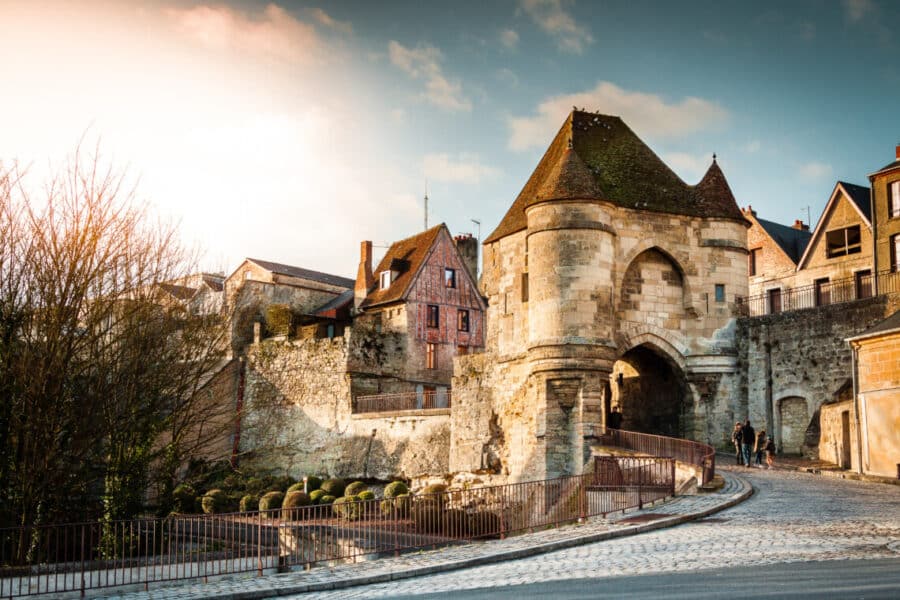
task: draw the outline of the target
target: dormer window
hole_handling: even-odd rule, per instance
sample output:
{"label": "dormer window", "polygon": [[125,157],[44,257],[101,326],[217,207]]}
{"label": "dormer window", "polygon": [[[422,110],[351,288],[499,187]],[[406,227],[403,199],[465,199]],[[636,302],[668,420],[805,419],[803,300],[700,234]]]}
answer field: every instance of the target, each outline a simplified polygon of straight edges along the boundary
{"label": "dormer window", "polygon": [[826,232],[826,254],[827,258],[831,258],[853,254],[861,252],[862,244],[859,224],[845,228]]}
{"label": "dormer window", "polygon": [[444,282],[446,288],[456,288],[456,270],[451,268],[444,268]]}
{"label": "dormer window", "polygon": [[388,270],[380,272],[380,289],[384,290],[389,288],[391,284],[392,280],[392,272]]}

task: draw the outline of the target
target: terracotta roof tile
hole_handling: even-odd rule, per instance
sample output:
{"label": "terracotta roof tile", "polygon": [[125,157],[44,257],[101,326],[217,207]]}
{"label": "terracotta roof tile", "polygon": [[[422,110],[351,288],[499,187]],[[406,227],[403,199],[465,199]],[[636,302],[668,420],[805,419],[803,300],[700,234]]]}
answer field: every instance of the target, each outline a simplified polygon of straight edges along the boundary
{"label": "terracotta roof tile", "polygon": [[552,199],[569,199],[604,200],[629,208],[693,216],[726,218],[745,221],[724,176],[715,162],[698,185],[691,186],[683,182],[619,117],[574,111],[567,118],[513,204],[498,226],[484,242],[489,243],[526,228],[525,208],[537,202]]}
{"label": "terracotta roof tile", "polygon": [[[403,299],[440,232],[444,230],[450,235],[444,223],[408,238],[393,243],[379,263],[374,272],[376,280],[376,286],[369,293],[361,305],[362,308],[397,301]],[[402,269],[387,289],[379,289],[380,272],[391,270],[392,266]]]}

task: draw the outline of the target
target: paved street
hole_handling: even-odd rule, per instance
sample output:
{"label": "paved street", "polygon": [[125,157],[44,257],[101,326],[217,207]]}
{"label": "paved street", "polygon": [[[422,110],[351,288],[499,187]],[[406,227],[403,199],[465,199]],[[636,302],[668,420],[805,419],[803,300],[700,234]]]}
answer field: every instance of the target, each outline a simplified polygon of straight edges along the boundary
{"label": "paved street", "polygon": [[[741,504],[707,519],[645,534],[609,540],[514,561],[412,579],[314,594],[316,598],[329,599],[393,597],[447,591],[522,585],[574,579],[592,579],[649,574],[694,572],[698,570],[740,567],[762,571],[764,566],[803,561],[900,558],[900,487],[835,479],[790,471],[737,469],[738,473],[752,483],[758,493]],[[299,599],[314,595],[292,596]]]}

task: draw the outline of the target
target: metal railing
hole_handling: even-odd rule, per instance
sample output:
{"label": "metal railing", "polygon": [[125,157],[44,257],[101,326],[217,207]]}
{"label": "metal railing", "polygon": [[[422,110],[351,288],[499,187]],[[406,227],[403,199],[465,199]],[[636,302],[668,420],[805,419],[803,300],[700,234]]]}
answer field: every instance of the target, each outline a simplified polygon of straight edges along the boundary
{"label": "metal railing", "polygon": [[0,596],[5,598],[42,594],[56,594],[125,585],[141,585],[146,589],[150,583],[252,572],[353,561],[365,555],[381,556],[487,538],[502,538],[511,534],[549,527],[635,507],[674,495],[674,463],[673,459],[614,457],[602,459],[591,473],[560,478],[380,500],[351,501],[263,512],[168,517],[164,519],[141,519],[106,524],[92,523],[0,530]]}
{"label": "metal railing", "polygon": [[737,302],[738,312],[743,316],[759,316],[857,301],[877,295],[900,293],[900,272],[885,271],[878,274],[877,278],[870,274],[833,280],[816,284],[787,288],[747,297],[738,297]]}
{"label": "metal railing", "polygon": [[451,405],[452,393],[450,389],[445,390],[357,396],[353,413],[385,412],[411,410],[448,409]]}
{"label": "metal railing", "polygon": [[712,446],[702,443],[684,439],[628,431],[617,429],[607,428],[601,437],[602,443],[656,457],[667,457],[702,469],[702,485],[709,483],[715,475],[715,450]]}

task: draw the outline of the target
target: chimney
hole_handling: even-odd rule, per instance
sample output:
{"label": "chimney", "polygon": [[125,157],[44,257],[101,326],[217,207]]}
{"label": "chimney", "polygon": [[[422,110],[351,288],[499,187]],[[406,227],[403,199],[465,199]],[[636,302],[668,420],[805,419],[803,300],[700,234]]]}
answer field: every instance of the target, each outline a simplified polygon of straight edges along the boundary
{"label": "chimney", "polygon": [[361,241],[360,260],[354,291],[355,292],[354,303],[354,307],[358,308],[366,297],[374,282],[374,278],[372,270],[372,241]]}
{"label": "chimney", "polygon": [[897,145],[895,149],[895,152],[896,160],[900,160],[900,145]]}
{"label": "chimney", "polygon": [[794,224],[793,224],[792,228],[802,231],[809,231],[809,225],[802,222],[804,221],[797,219],[796,219]]}
{"label": "chimney", "polygon": [[751,215],[754,217],[758,216],[756,211],[752,209],[752,205],[748,205],[747,208],[741,210],[746,215]]}
{"label": "chimney", "polygon": [[455,237],[454,241],[458,251],[474,282],[478,281],[477,273],[478,265],[478,240],[470,234],[463,234]]}

